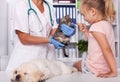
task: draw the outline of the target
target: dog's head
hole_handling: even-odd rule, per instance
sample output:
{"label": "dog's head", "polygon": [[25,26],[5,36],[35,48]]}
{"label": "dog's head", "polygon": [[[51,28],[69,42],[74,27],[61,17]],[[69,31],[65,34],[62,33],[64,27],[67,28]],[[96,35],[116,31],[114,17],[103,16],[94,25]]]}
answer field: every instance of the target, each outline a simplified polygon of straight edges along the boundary
{"label": "dog's head", "polygon": [[40,82],[42,77],[44,74],[40,71],[36,65],[29,63],[24,64],[20,65],[17,69],[15,69],[12,75],[11,81],[14,82]]}

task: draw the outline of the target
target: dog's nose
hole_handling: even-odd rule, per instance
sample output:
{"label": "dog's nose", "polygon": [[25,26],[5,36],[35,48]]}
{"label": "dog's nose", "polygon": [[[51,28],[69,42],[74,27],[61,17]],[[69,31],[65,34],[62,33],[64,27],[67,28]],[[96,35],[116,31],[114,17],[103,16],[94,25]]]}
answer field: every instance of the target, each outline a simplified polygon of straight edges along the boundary
{"label": "dog's nose", "polygon": [[12,80],[11,78],[11,82],[14,82],[13,78]]}
{"label": "dog's nose", "polygon": [[16,76],[16,80],[18,80],[22,77],[19,75],[18,75]]}

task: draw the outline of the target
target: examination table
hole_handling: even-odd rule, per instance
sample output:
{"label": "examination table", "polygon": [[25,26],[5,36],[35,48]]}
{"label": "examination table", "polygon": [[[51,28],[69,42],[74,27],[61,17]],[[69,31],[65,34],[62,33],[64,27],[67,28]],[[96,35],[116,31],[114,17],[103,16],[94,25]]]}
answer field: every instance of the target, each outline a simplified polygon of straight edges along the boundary
{"label": "examination table", "polygon": [[[79,72],[80,73],[75,73],[67,75],[57,76],[47,80],[44,82],[120,82],[120,71],[117,77],[109,78],[100,78],[93,76],[95,75],[89,74],[83,74]],[[9,77],[6,72],[2,71],[0,73],[0,82],[11,82]]]}

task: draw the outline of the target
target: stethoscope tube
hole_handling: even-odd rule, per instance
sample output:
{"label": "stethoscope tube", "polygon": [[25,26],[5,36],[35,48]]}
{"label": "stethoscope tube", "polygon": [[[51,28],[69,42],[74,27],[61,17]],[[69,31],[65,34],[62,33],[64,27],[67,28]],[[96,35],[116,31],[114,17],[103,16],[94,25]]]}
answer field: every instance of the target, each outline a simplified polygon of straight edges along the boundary
{"label": "stethoscope tube", "polygon": [[51,11],[49,4],[44,0],[43,0],[48,6],[50,17],[50,21],[52,26],[53,26],[53,22],[52,18]]}
{"label": "stethoscope tube", "polygon": [[29,8],[27,12],[29,16],[30,15],[30,11],[33,11],[37,16],[37,13],[31,6],[30,0],[28,0]]}
{"label": "stethoscope tube", "polygon": [[[46,2],[47,5],[49,10],[50,18],[51,25],[53,26],[54,22],[52,18],[51,10],[49,4],[44,0],[43,0],[45,4]],[[30,15],[30,11],[33,11],[37,16],[37,12],[31,7],[31,3],[30,0],[28,0],[29,8],[27,12],[28,16]]]}

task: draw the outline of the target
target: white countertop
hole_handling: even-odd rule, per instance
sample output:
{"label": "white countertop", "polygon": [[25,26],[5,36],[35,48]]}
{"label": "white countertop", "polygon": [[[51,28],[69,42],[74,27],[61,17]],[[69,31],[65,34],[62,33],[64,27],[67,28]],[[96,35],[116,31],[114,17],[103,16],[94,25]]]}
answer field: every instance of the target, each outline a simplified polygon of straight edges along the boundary
{"label": "white countertop", "polygon": [[[68,75],[57,76],[47,80],[46,82],[120,82],[120,73],[117,77],[111,78],[100,78],[93,76],[95,75],[89,74],[75,73]],[[1,73],[0,71],[0,82],[11,82],[10,79],[6,73],[2,71]]]}

